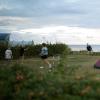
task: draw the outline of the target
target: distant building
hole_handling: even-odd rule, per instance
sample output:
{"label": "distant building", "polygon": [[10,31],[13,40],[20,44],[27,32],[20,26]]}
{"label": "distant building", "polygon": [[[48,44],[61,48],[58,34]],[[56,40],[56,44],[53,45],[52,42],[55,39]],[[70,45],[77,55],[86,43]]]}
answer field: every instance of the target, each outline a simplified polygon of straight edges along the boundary
{"label": "distant building", "polygon": [[2,43],[8,43],[10,38],[10,34],[8,33],[0,33],[0,43],[4,42]]}

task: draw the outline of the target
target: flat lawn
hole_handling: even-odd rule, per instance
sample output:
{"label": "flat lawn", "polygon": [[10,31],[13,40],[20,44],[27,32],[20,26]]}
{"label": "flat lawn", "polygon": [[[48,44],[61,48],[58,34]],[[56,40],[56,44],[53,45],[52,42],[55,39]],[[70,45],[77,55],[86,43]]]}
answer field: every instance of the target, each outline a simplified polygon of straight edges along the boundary
{"label": "flat lawn", "polygon": [[[99,58],[100,60],[100,57],[99,56],[85,55],[68,55],[67,59],[65,59],[66,63],[64,67],[65,67],[66,71],[65,69],[65,73],[67,72],[67,68],[73,68],[74,70],[73,78],[74,76],[78,77],[76,76],[88,77],[89,75],[90,79],[92,76],[92,78],[99,75],[100,73],[100,69],[94,69],[94,67],[93,67],[95,63]],[[45,71],[46,73],[48,69],[49,71],[48,65],[44,64],[40,58],[31,58],[29,59],[30,58],[26,59],[23,61],[23,65],[31,67],[35,72],[37,72],[41,70],[44,72],[45,75]],[[5,61],[0,61],[0,65],[2,68],[3,64],[5,66],[11,65],[17,63],[21,64],[21,60],[14,60],[9,63]],[[52,59],[52,57],[49,58],[50,63],[54,64],[53,66],[56,71],[57,67],[55,67],[59,62],[56,58],[56,57]],[[73,73],[73,69],[72,71],[69,73]],[[40,68],[43,67],[43,69]]]}
{"label": "flat lawn", "polygon": [[[48,65],[44,63],[41,59],[42,58],[26,58],[28,59],[24,59],[22,64],[22,60],[21,59],[15,60],[9,61],[11,62],[3,61],[5,60],[0,61],[0,67],[2,68],[6,67],[4,68],[7,68],[12,65],[17,64],[18,64],[22,65],[26,67],[27,66],[31,68],[32,70],[33,68],[33,71],[37,73],[38,72],[39,73],[42,69],[42,71],[45,75],[45,71],[46,73],[49,69]],[[49,61],[52,65],[54,67],[57,65],[58,61],[56,58],[49,57],[48,59]]]}
{"label": "flat lawn", "polygon": [[67,63],[68,61],[67,66],[71,67],[75,67],[76,68],[75,75],[76,76],[89,77],[87,78],[95,79],[95,77],[98,77],[100,80],[100,69],[94,69],[94,65],[96,62],[96,61],[100,59],[100,56],[85,55],[69,55],[67,61]]}

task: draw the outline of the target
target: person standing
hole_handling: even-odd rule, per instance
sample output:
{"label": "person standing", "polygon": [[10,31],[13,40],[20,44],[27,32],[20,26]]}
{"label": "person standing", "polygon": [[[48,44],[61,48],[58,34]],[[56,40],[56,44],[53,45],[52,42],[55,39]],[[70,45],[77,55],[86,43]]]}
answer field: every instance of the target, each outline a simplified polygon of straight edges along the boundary
{"label": "person standing", "polygon": [[91,54],[92,50],[91,44],[90,46],[87,42],[87,48],[88,54]]}
{"label": "person standing", "polygon": [[23,65],[24,57],[24,53],[25,51],[23,46],[20,46],[20,52],[19,50],[21,62]]}
{"label": "person standing", "polygon": [[45,43],[42,43],[41,53],[40,54],[41,58],[45,64],[47,64],[49,67],[50,69],[52,67],[50,63],[47,58],[48,58],[48,48],[47,48]]}
{"label": "person standing", "polygon": [[22,65],[23,64],[25,53],[25,52],[28,48],[23,47],[25,46],[20,46],[20,51],[19,52]]}
{"label": "person standing", "polygon": [[9,47],[5,52],[5,58],[8,62],[9,61],[13,58],[12,53],[12,51]]}
{"label": "person standing", "polygon": [[20,56],[21,58],[24,57],[24,47],[20,46]]}

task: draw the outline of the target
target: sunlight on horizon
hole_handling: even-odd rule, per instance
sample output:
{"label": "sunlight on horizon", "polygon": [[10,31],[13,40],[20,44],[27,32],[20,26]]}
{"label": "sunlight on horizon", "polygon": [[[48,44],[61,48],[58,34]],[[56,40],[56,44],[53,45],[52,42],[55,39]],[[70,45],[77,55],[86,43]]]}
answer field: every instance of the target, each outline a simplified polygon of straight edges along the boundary
{"label": "sunlight on horizon", "polygon": [[[25,29],[17,31],[12,32],[11,40],[16,40],[13,38],[17,36],[18,34],[19,36],[19,37],[15,39],[19,41],[21,39],[26,41],[30,41],[35,39],[33,38],[38,38],[33,42],[37,42],[38,40],[39,39],[45,37],[46,41],[44,42],[48,41],[51,42],[55,42],[55,41],[71,44],[84,44],[88,43],[95,44],[100,44],[100,29],[86,28],[76,27],[60,26],[47,26],[49,27],[33,28]],[[96,35],[97,34],[99,35]]]}

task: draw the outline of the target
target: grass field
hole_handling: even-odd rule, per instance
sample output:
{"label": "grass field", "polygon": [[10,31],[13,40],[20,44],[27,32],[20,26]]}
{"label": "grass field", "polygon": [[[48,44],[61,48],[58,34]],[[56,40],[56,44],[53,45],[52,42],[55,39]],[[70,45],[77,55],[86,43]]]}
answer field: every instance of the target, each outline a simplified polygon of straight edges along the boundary
{"label": "grass field", "polygon": [[[68,55],[67,59],[65,59],[66,63],[64,66],[66,70],[65,69],[65,73],[67,73],[67,68],[72,68],[72,71],[68,74],[73,73],[73,69],[77,69],[74,71],[75,76],[74,74],[73,77],[77,76],[88,77],[89,75],[89,78],[92,78],[96,76],[99,76],[100,72],[100,70],[98,69],[94,69],[94,65],[97,60],[100,59],[100,58],[99,56],[85,55]],[[24,60],[22,65],[27,66],[33,69],[34,72],[38,72],[41,71],[41,67],[43,67],[42,71],[45,75],[45,71],[46,72],[49,70],[48,65],[44,64],[40,58],[29,58],[31,59],[26,59]],[[0,63],[1,69],[2,67],[3,66],[8,67],[10,65],[17,64],[15,63],[21,64],[21,60],[13,60],[9,63],[5,61],[1,61]],[[53,65],[53,69],[55,70],[58,68],[56,67],[59,62],[56,58],[56,56],[53,60],[52,57],[50,57],[49,60],[52,65]]]}
{"label": "grass field", "polygon": [[[100,57],[99,56],[85,55],[68,55],[66,59],[63,59],[64,61],[63,65],[58,63],[62,63],[56,59],[58,58],[53,59],[50,56],[49,61],[54,64],[52,69],[53,70],[49,72],[49,70],[48,66],[44,64],[40,58],[35,58],[25,59],[22,65],[20,60],[14,60],[9,63],[5,61],[0,61],[0,69],[9,69],[9,66],[15,65],[16,63],[21,66],[24,66],[21,68],[27,68],[32,69],[23,76],[27,77],[26,76],[30,77],[28,79],[22,80],[21,84],[23,84],[20,90],[21,91],[14,95],[19,98],[13,100],[16,100],[56,100],[95,100],[99,100],[100,98],[99,93],[100,95],[100,70],[98,69],[94,69],[94,65],[97,60],[100,59]],[[32,99],[30,96],[31,99],[25,99],[26,94],[27,94],[28,91],[31,91],[31,93],[29,92],[30,95],[36,99]],[[2,75],[0,76],[2,79],[2,81],[0,83],[1,84],[3,80],[6,82],[4,78],[10,75],[9,71],[8,74],[2,78]],[[9,78],[10,82],[9,84],[13,82],[10,80],[15,78],[13,76],[11,79]],[[27,74],[31,72],[35,74],[33,74],[30,76]],[[11,76],[15,74],[13,73],[12,73]],[[0,88],[1,90],[3,86],[3,85]],[[44,68],[39,68],[42,66]],[[24,94],[22,95],[20,97],[20,94]],[[31,83],[30,81],[31,79]],[[14,83],[13,85],[15,85]],[[28,85],[28,89],[27,87]],[[23,97],[24,99],[22,99]]]}
{"label": "grass field", "polygon": [[94,65],[96,62],[96,61],[100,59],[100,57],[99,56],[85,55],[71,55],[73,56],[68,56],[68,61],[67,59],[68,63],[68,66],[72,67],[73,66],[77,68],[78,66],[78,71],[77,69],[75,74],[79,76],[89,76],[89,78],[94,78],[92,77],[97,75],[97,77],[100,73],[100,70],[98,69],[94,69]]}

